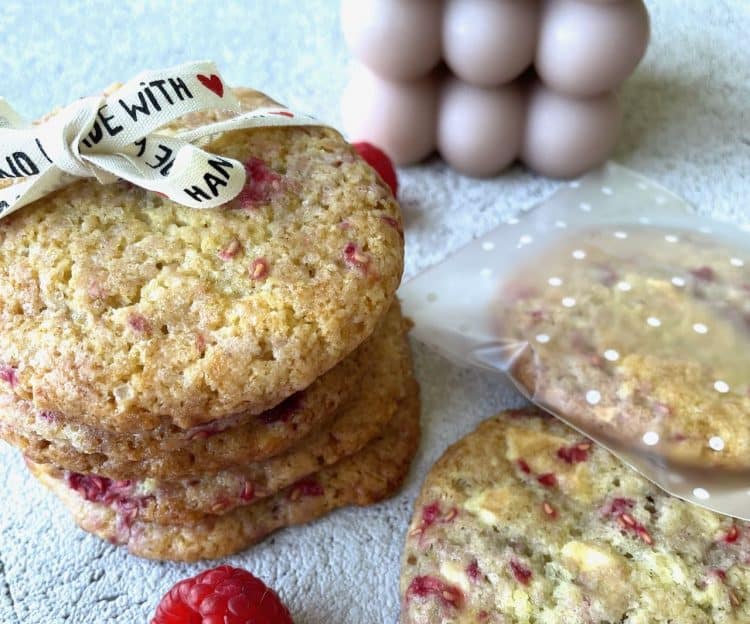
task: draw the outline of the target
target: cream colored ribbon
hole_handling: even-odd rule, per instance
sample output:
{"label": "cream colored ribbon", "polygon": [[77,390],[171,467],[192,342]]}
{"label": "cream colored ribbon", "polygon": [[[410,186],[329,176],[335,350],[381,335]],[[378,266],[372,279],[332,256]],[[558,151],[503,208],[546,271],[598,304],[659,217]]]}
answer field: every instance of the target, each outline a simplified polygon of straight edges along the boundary
{"label": "cream colored ribbon", "polygon": [[[141,73],[109,96],[101,95],[79,99],[45,122],[31,127],[0,97],[0,180],[13,177],[17,182],[0,190],[0,218],[80,178],[95,178],[103,185],[123,179],[143,188],[164,194],[173,201],[192,208],[213,208],[229,201],[239,194],[245,182],[246,174],[243,164],[236,160],[204,151],[192,143],[202,138],[226,131],[258,127],[323,125],[311,117],[293,112],[283,107],[269,107],[240,114],[240,103],[225,83],[213,62],[194,62],[171,68]],[[159,128],[186,114],[211,109],[239,112],[235,117],[193,129],[170,134],[159,134]]]}

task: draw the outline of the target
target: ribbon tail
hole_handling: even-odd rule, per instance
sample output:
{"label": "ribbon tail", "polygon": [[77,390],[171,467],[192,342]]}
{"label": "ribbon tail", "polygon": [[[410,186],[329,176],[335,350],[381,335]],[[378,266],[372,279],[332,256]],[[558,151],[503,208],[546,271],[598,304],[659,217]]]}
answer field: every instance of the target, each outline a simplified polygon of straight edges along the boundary
{"label": "ribbon tail", "polygon": [[84,157],[90,167],[98,172],[127,180],[136,185],[158,193],[182,205],[199,209],[214,208],[230,201],[239,194],[245,184],[246,172],[243,164],[236,160],[207,152],[194,145],[177,138],[160,135],[151,135],[138,145],[132,145],[117,154],[89,154]]}
{"label": "ribbon tail", "polygon": [[4,217],[37,200],[72,183],[77,178],[66,173],[53,165],[39,175],[24,180],[0,189],[0,217]]}

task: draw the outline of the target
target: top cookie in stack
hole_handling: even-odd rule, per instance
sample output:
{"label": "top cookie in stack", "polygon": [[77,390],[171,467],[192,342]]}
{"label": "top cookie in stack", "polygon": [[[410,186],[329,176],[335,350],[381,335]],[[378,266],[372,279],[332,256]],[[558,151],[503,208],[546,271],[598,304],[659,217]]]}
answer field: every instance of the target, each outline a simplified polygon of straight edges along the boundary
{"label": "top cookie in stack", "polygon": [[[0,250],[0,360],[2,376],[16,400],[31,401],[37,409],[59,412],[84,424],[119,431],[137,432],[171,424],[185,429],[240,411],[260,413],[306,386],[352,351],[372,330],[389,305],[401,276],[403,247],[397,227],[399,212],[389,190],[334,130],[311,128],[241,130],[218,137],[207,149],[248,163],[248,185],[240,196],[222,209],[191,210],[142,189],[80,181],[3,220]],[[242,99],[250,109],[271,103],[258,94],[244,91]],[[190,126],[213,120],[197,113],[183,125]]]}
{"label": "top cookie in stack", "polygon": [[[71,471],[89,472],[104,479],[172,479],[243,467],[299,448],[338,417],[359,389],[378,352],[403,362],[401,379],[389,396],[389,416],[413,390],[401,315],[392,305],[403,267],[403,240],[399,208],[384,182],[335,131],[319,126],[232,131],[213,138],[203,149],[245,162],[248,180],[241,194],[225,206],[210,210],[190,209],[127,183],[106,185],[82,180],[5,218],[0,227],[0,436],[21,447],[27,456],[70,478]],[[186,115],[172,129],[195,127],[221,118],[222,112]],[[372,333],[386,324],[389,310],[401,356]],[[246,111],[273,103],[252,90],[235,90]]]}

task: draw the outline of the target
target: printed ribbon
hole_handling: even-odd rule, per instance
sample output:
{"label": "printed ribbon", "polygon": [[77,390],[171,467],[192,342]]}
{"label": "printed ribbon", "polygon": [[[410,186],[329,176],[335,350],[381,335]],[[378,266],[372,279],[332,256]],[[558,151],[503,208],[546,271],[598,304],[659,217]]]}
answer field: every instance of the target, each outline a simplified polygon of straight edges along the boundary
{"label": "printed ribbon", "polygon": [[[194,62],[163,70],[143,72],[108,96],[102,95],[81,98],[41,124],[30,126],[0,97],[0,184],[3,178],[19,178],[15,183],[0,189],[0,218],[80,178],[95,178],[103,185],[123,179],[143,188],[164,194],[173,201],[192,208],[212,208],[228,202],[239,194],[245,182],[246,174],[243,164],[235,160],[207,152],[192,144],[199,139],[226,131],[256,127],[322,125],[311,117],[295,113],[283,107],[264,108],[240,114],[240,102],[225,84],[213,62]],[[167,134],[156,131],[162,126],[188,113],[212,109],[238,112],[238,116],[193,129]]]}

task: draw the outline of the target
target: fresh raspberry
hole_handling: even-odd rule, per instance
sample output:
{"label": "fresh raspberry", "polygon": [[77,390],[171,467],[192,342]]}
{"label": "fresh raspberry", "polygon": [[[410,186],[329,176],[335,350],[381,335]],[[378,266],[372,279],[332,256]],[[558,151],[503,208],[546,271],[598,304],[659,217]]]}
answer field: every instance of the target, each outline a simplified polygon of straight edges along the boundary
{"label": "fresh raspberry", "polygon": [[434,596],[445,605],[459,608],[463,605],[464,599],[463,595],[460,589],[446,583],[439,578],[427,576],[418,576],[413,579],[408,588],[405,597],[407,602],[416,597],[423,598]]}
{"label": "fresh raspberry", "polygon": [[523,459],[519,458],[516,462],[521,471],[526,474],[530,474],[531,473],[531,469],[527,462]]}
{"label": "fresh raspberry", "polygon": [[410,536],[423,535],[434,523],[449,524],[458,516],[458,509],[454,507],[450,508],[446,513],[442,512],[438,501],[435,501],[423,508],[422,517],[422,521],[419,527],[410,532]]}
{"label": "fresh raspberry", "polygon": [[246,481],[244,485],[240,494],[240,499],[245,502],[249,502],[253,500],[255,496],[255,490],[254,486],[250,481]]}
{"label": "fresh raspberry", "polygon": [[436,520],[438,520],[441,514],[440,506],[438,501],[434,501],[434,502],[424,507],[422,515],[423,516],[422,525],[426,528],[434,524]]}
{"label": "fresh raspberry", "polygon": [[627,512],[633,509],[635,505],[635,501],[631,499],[621,498],[615,498],[603,507],[602,512],[605,515],[613,517],[618,516],[624,512]]}
{"label": "fresh raspberry", "polygon": [[302,498],[323,496],[325,492],[322,485],[316,480],[314,476],[309,477],[305,477],[296,482],[289,491],[287,498],[292,501],[295,502]]}
{"label": "fresh raspberry", "polygon": [[133,490],[133,484],[131,480],[112,480],[108,478],[96,475],[86,475],[69,471],[66,475],[66,482],[69,487],[77,492],[88,501],[109,504],[121,502],[134,502],[130,496]]}
{"label": "fresh raspberry", "polygon": [[725,536],[723,540],[727,543],[733,543],[737,541],[740,535],[739,529],[738,529],[737,525],[733,525],[729,530]]}
{"label": "fresh raspberry", "polygon": [[204,572],[194,577],[180,581],[162,598],[151,624],[293,624],[290,614],[275,592],[269,588],[260,580],[245,570],[224,565]]}
{"label": "fresh raspberry", "polygon": [[475,559],[467,566],[466,571],[467,575],[471,580],[472,582],[476,583],[481,580],[481,572],[478,565],[478,561]]}
{"label": "fresh raspberry", "polygon": [[391,160],[381,149],[370,143],[366,142],[360,142],[352,144],[362,158],[377,172],[390,188],[394,196],[397,196],[398,184],[397,175]]}

